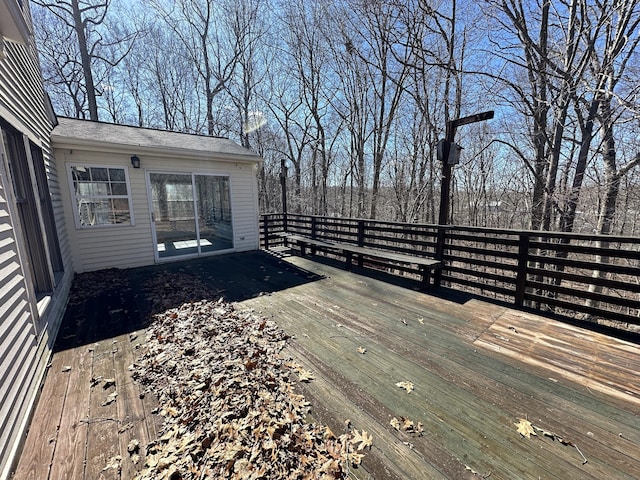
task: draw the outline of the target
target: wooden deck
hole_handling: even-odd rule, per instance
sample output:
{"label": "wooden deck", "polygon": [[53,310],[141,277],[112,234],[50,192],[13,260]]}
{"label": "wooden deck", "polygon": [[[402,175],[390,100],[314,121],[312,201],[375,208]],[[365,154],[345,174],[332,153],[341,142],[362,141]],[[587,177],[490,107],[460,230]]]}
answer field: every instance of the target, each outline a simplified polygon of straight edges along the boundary
{"label": "wooden deck", "polygon": [[[149,292],[138,287],[145,276],[160,268],[198,275],[224,291],[227,298],[273,319],[293,337],[286,351],[315,375],[315,381],[297,386],[313,405],[312,418],[329,424],[334,432],[342,432],[347,418],[355,428],[373,434],[373,447],[353,476],[364,479],[479,479],[640,479],[640,346],[566,324],[441,291],[429,295],[418,292],[419,282],[389,282],[337,268],[328,261],[292,257],[280,260],[262,251],[129,271],[122,291],[71,304],[14,479],[72,479],[131,478],[145,459],[134,465],[126,448],[134,437],[144,445],[154,438],[159,425],[152,398],[139,399],[140,390],[127,371],[143,338],[144,317],[149,313]],[[395,429],[390,423],[394,417],[424,424],[423,436]],[[529,420],[539,434],[526,439],[515,430],[520,418]],[[121,468],[103,469],[117,455],[122,456]],[[410,394],[395,384],[404,381],[415,385]],[[117,389],[117,401],[104,405],[106,397]],[[116,386],[105,387],[100,379],[113,378]]]}

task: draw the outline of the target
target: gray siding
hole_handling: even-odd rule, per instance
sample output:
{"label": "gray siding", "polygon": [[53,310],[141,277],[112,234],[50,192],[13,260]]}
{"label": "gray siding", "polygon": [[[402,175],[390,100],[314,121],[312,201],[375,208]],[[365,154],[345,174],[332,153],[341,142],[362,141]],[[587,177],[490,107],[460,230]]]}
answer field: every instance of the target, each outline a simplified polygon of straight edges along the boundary
{"label": "gray siding", "polygon": [[66,231],[55,164],[49,139],[52,128],[34,47],[5,40],[5,57],[0,60],[0,117],[36,145],[42,149],[54,210],[54,214],[64,266],[64,274],[43,302],[36,302],[25,263],[26,252],[21,243],[22,236],[4,158],[0,170],[0,400],[0,479],[8,478],[14,461],[18,453],[50,354],[50,349],[65,307],[73,271]]}
{"label": "gray siding", "polygon": [[26,415],[24,402],[26,398],[24,381],[29,377],[28,372],[35,362],[36,338],[35,328],[31,317],[23,271],[19,259],[6,195],[4,169],[0,169],[2,176],[0,183],[0,277],[3,281],[0,285],[0,446],[0,467],[1,478],[5,478],[7,474],[8,462],[18,434],[16,427],[21,417]]}

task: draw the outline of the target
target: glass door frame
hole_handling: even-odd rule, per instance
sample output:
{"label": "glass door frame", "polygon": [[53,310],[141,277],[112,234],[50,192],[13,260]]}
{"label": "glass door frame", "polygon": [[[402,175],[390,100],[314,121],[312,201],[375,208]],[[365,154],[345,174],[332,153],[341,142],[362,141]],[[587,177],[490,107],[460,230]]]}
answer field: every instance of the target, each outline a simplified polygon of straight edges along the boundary
{"label": "glass door frame", "polygon": [[[199,212],[200,207],[196,187],[196,176],[219,177],[228,178],[229,201],[231,205],[231,219],[232,231],[235,231],[235,218],[232,198],[231,175],[223,173],[216,173],[196,171],[191,170],[187,171],[161,170],[149,169],[145,171],[146,184],[152,237],[155,262],[159,263],[171,261],[183,260],[231,252],[235,249],[235,242],[232,234],[231,240],[232,244],[231,248],[204,252],[202,250],[200,231]],[[191,185],[193,196],[193,207],[195,227],[195,232],[197,244],[197,252],[188,254],[160,257],[159,246],[155,219],[157,214],[154,209],[151,182],[151,174],[178,175],[191,176]]]}

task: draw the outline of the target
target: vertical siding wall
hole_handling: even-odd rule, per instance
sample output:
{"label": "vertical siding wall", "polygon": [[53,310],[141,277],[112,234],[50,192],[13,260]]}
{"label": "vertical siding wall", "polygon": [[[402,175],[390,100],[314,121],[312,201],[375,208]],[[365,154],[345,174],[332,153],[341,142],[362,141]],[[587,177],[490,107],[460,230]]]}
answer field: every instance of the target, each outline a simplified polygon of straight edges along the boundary
{"label": "vertical siding wall", "polygon": [[11,468],[19,449],[38,391],[65,306],[73,271],[65,229],[58,179],[50,142],[51,121],[47,113],[47,105],[34,46],[4,41],[5,57],[0,59],[0,116],[43,150],[65,273],[59,280],[53,293],[38,305],[25,275],[25,250],[18,244],[20,237],[11,189],[4,166],[0,170],[0,415],[0,479],[8,478]]}
{"label": "vertical siding wall", "polygon": [[[116,153],[104,150],[99,152],[78,148],[60,148],[54,145],[64,200],[64,208],[75,269],[77,273],[109,268],[130,268],[155,264],[153,239],[146,180],[147,172],[198,173],[230,176],[230,183],[233,221],[234,251],[238,252],[257,249],[259,244],[256,170],[251,163],[161,157],[143,152],[140,147],[126,153]],[[76,228],[72,201],[67,172],[68,164],[120,166],[128,169],[135,225],[107,226],[80,229]],[[130,158],[135,152],[141,159],[141,169],[131,168]],[[178,256],[171,260],[180,260]]]}

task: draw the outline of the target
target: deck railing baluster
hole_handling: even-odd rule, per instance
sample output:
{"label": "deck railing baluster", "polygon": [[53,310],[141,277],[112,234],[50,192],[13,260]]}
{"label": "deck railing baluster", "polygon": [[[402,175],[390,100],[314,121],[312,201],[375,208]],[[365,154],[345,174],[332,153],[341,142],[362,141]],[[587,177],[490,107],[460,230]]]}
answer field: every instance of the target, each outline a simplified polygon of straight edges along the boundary
{"label": "deck railing baluster", "polygon": [[365,242],[365,226],[364,219],[363,221],[362,219],[358,221],[357,228],[357,240],[358,246],[364,246]]}
{"label": "deck railing baluster", "polygon": [[518,267],[516,279],[515,304],[516,306],[521,308],[524,304],[526,285],[528,260],[529,260],[529,234],[522,234],[519,236],[518,255]]}

